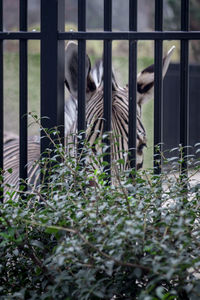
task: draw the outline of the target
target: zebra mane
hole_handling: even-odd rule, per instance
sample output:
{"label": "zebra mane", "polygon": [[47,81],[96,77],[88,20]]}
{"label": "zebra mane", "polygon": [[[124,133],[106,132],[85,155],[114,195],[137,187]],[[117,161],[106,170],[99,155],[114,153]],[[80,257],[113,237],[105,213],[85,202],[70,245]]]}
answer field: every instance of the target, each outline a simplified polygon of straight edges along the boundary
{"label": "zebra mane", "polygon": [[103,81],[103,62],[102,60],[98,60],[95,64],[91,71],[92,76],[94,81],[96,85],[96,87],[99,87]]}
{"label": "zebra mane", "polygon": [[[94,66],[91,70],[91,74],[93,79],[95,83],[97,88],[103,83],[103,60],[101,59],[96,62]],[[117,88],[118,86],[114,73],[113,69],[112,72],[112,89],[115,90],[116,90],[116,86]]]}

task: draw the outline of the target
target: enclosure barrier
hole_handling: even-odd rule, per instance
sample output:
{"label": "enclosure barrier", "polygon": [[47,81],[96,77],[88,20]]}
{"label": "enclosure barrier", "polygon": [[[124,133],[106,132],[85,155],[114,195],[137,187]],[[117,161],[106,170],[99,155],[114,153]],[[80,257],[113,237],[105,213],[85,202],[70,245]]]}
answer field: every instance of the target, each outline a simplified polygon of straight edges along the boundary
{"label": "enclosure barrier", "polygon": [[[27,99],[28,95],[27,90],[27,40],[41,40],[41,117],[48,116],[48,119],[42,119],[42,126],[46,128],[51,128],[55,126],[62,126],[63,129],[61,134],[64,136],[64,40],[78,40],[78,46],[78,130],[85,130],[85,95],[83,92],[85,89],[85,64],[86,40],[100,40],[104,41],[104,116],[105,120],[104,131],[106,132],[110,131],[111,127],[112,59],[112,40],[129,40],[129,147],[131,150],[131,155],[134,163],[136,156],[135,150],[136,146],[136,109],[137,81],[137,40],[155,40],[155,93],[154,116],[154,146],[163,141],[163,93],[162,64],[163,40],[181,40],[180,85],[180,143],[184,146],[188,145],[188,103],[189,99],[188,94],[189,75],[188,70],[188,48],[189,40],[200,40],[200,31],[189,31],[189,0],[181,0],[181,31],[163,31],[163,0],[155,0],[155,31],[151,32],[137,32],[137,0],[129,0],[129,31],[123,32],[112,32],[112,0],[104,0],[104,32],[86,32],[86,0],[78,0],[78,32],[65,32],[65,18],[64,14],[65,0],[41,0],[41,32],[27,32],[27,6],[28,0],[20,0],[20,32],[3,32],[3,0],[0,0],[0,168],[3,169],[3,40],[20,40],[20,178],[27,179]],[[47,147],[47,140],[41,139],[41,152]],[[159,173],[161,168],[155,163],[155,172]],[[184,164],[184,169],[187,169],[187,160]],[[106,159],[110,162],[110,157],[108,154]]]}
{"label": "enclosure barrier", "polygon": [[[168,70],[163,83],[163,88],[164,92],[163,96],[164,108],[163,106],[164,114],[164,128],[163,132],[164,148],[165,154],[170,149],[176,148],[177,144],[180,140],[180,63],[170,63]],[[200,91],[199,87],[200,77],[200,64],[189,64],[189,128],[189,143],[190,147],[200,141],[200,124],[199,120],[200,106]],[[200,157],[200,156],[197,152],[197,157]]]}

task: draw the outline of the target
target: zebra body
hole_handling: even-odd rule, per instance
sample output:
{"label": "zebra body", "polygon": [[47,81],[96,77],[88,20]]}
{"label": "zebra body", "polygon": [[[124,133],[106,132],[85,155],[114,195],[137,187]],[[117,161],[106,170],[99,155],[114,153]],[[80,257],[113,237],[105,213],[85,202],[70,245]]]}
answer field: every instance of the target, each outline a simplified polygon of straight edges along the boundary
{"label": "zebra body", "polygon": [[[98,62],[92,70],[89,57],[87,55],[86,60],[86,117],[87,127],[86,137],[92,146],[97,137],[101,137],[103,133],[103,126],[104,122],[103,117],[103,65],[102,60]],[[128,135],[129,113],[128,90],[127,86],[123,88],[118,85],[113,72],[112,81],[112,117],[111,124],[113,133],[116,138],[117,143],[114,142],[111,150],[113,159],[124,158],[123,153],[128,151]],[[78,62],[78,53],[77,44],[71,42],[66,46],[65,57],[65,84],[70,93],[70,97],[65,102],[65,135],[67,136],[72,133],[76,133],[77,129],[77,109],[78,105],[77,94]],[[142,121],[142,105],[153,97],[154,77],[154,66],[152,65],[138,74],[137,81],[137,117],[136,128],[137,132],[136,149],[136,161],[137,169],[141,168],[143,163],[143,149],[146,145],[147,141],[146,134]],[[12,138],[10,142],[4,144],[4,169],[13,168],[13,175],[7,174],[5,180],[12,184],[17,184],[19,175],[19,142],[18,138]],[[28,174],[29,178],[33,178],[37,170],[33,166],[33,162],[39,159],[40,153],[40,144],[37,138],[33,138],[28,140],[29,163]],[[172,47],[163,60],[163,77],[167,70],[174,47]]]}
{"label": "zebra body", "polygon": [[[128,93],[128,88],[123,88],[117,87],[112,96],[112,115],[111,124],[113,136],[113,140],[111,146],[112,159],[116,160],[120,159],[125,160],[125,166],[127,162],[128,144],[128,124],[129,120]],[[86,119],[89,125],[89,127],[87,131],[88,139],[91,145],[93,145],[96,139],[101,137],[103,133],[104,120],[103,117],[103,94],[101,86],[98,92],[89,102],[87,106],[86,113]],[[146,146],[147,139],[146,138],[146,133],[141,121],[141,119],[137,113],[137,138],[136,142],[137,154],[137,159],[136,164],[138,170],[141,166],[143,161],[143,147]]]}
{"label": "zebra body", "polygon": [[[86,120],[88,128],[87,133],[87,138],[92,146],[97,138],[102,136],[104,123],[103,116],[104,107],[103,94],[103,62],[101,61],[97,62],[92,70],[89,57],[87,55],[86,58]],[[116,81],[114,73],[112,71],[112,109],[111,128],[113,135],[116,139],[112,144],[111,152],[113,159],[124,159],[123,153],[128,153],[128,138],[129,116],[129,107],[128,86],[120,87]],[[143,164],[143,149],[146,145],[147,141],[145,128],[142,123],[142,105],[152,98],[154,90],[154,65],[151,65],[138,74],[137,81],[137,112],[136,129],[137,133],[136,146],[136,165],[137,169],[141,168]],[[70,42],[66,48],[65,67],[65,81],[71,95],[71,101],[78,98],[77,97],[78,60],[78,53],[77,44]],[[163,78],[165,75],[168,68],[171,56],[175,47],[172,47],[164,58],[163,61]]]}

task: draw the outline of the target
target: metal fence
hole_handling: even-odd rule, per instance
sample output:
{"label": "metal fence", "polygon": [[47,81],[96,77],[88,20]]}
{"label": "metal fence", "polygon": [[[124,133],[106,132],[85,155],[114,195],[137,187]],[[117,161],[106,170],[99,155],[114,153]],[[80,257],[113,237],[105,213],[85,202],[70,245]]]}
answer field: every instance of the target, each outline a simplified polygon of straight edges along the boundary
{"label": "metal fence", "polygon": [[[164,126],[163,135],[164,149],[167,150],[177,147],[180,141],[179,139],[180,137],[180,63],[171,63],[168,70],[163,83],[163,101],[164,119],[163,117]],[[190,64],[189,67],[189,119],[188,123],[189,127],[189,140],[188,145],[193,146],[200,141],[200,124],[199,120],[200,108],[200,90],[199,86],[200,78],[200,65],[194,64]]]}
{"label": "metal fence", "polygon": [[[112,40],[129,40],[129,148],[133,149],[136,148],[136,109],[137,81],[137,40],[151,40],[155,41],[155,78],[154,131],[154,146],[163,141],[163,94],[162,67],[163,40],[181,40],[180,81],[180,106],[178,112],[180,116],[180,126],[179,143],[184,146],[189,144],[188,134],[189,128],[188,124],[189,116],[189,65],[188,61],[189,45],[189,40],[200,40],[200,31],[193,32],[189,31],[189,0],[181,0],[181,31],[163,31],[163,0],[155,0],[155,31],[151,32],[137,32],[137,0],[129,0],[129,31],[123,32],[112,32],[112,0],[104,0],[104,32],[86,32],[86,0],[78,0],[78,32],[65,32],[64,0],[41,0],[41,32],[27,32],[27,8],[28,0],[20,0],[20,32],[3,32],[3,0],[0,0],[0,168],[3,168],[3,49],[3,40],[19,40],[20,46],[20,178],[27,179],[27,117],[23,117],[27,115],[27,44],[28,40],[40,40],[41,44],[41,116],[48,116],[48,119],[42,119],[42,126],[46,128],[50,128],[64,124],[64,48],[65,40],[78,40],[78,130],[85,130],[85,124],[85,79],[83,75],[85,71],[86,40],[102,40],[104,43],[104,114],[105,122],[104,131],[110,131],[111,125],[112,61]],[[41,151],[43,151],[47,145],[45,139],[41,139]],[[135,158],[136,154],[132,149],[132,157]],[[62,133],[64,136],[64,128]]]}

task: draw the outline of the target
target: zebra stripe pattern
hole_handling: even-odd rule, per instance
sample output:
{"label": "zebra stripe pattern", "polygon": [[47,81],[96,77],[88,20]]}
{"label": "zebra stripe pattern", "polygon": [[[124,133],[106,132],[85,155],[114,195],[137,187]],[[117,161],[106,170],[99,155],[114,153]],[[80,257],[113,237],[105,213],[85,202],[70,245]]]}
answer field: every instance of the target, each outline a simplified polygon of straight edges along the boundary
{"label": "zebra stripe pattern", "polygon": [[[86,80],[87,84],[86,89],[86,120],[88,126],[86,136],[92,146],[97,138],[102,136],[104,120],[103,119],[103,65],[102,61],[97,62],[92,70],[89,57],[87,55],[86,60]],[[111,150],[113,159],[125,158],[123,153],[128,151],[128,126],[129,120],[128,87],[121,88],[117,83],[113,72],[112,87],[112,131],[115,139]],[[76,133],[77,127],[77,109],[78,105],[77,94],[78,62],[78,53],[77,44],[73,42],[69,42],[66,48],[65,55],[65,84],[71,96],[66,100],[65,107],[65,135],[67,136],[71,133]],[[140,72],[137,78],[137,121],[136,125],[137,135],[137,139],[136,143],[137,151],[136,164],[138,170],[143,166],[143,149],[147,143],[146,131],[142,123],[142,105],[153,97],[154,81],[154,64]],[[5,181],[14,184],[18,183],[19,155],[19,142],[18,138],[14,137],[9,142],[9,138],[5,139],[4,154],[4,169],[13,168],[13,174],[6,174]],[[40,155],[40,146],[38,138],[31,138],[28,143],[29,159],[29,180],[37,182],[39,175],[35,175],[39,169],[34,166],[34,161],[38,160]],[[168,68],[171,56],[175,47],[172,47],[163,60],[163,78],[166,73]]]}

